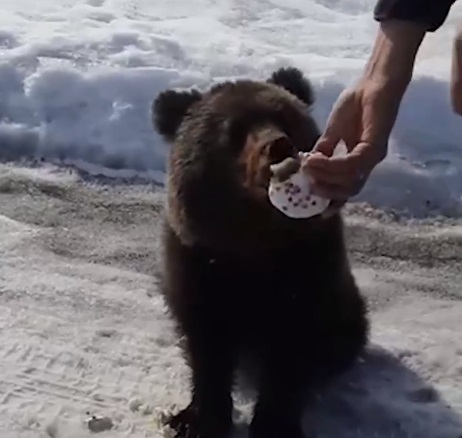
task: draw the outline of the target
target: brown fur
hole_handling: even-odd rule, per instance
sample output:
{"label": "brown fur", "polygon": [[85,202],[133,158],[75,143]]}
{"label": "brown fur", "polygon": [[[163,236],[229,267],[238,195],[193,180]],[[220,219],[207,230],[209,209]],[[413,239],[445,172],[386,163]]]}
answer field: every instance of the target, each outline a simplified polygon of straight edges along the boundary
{"label": "brown fur", "polygon": [[179,438],[223,438],[231,426],[231,393],[238,360],[242,354],[250,354],[260,371],[257,385],[259,393],[250,430],[251,438],[302,438],[300,418],[304,405],[314,393],[351,366],[367,342],[368,324],[365,305],[350,270],[343,238],[343,226],[340,214],[330,218],[290,219],[269,204],[267,189],[271,174],[270,165],[313,147],[320,133],[308,110],[314,100],[310,85],[297,69],[280,69],[266,82],[244,80],[220,84],[203,94],[196,91],[180,93],[170,90],[158,96],[153,106],[154,125],[159,133],[172,144],[168,165],[168,201],[165,226],[163,294],[181,335],[185,338],[184,350],[192,373],[192,403],[168,421]]}

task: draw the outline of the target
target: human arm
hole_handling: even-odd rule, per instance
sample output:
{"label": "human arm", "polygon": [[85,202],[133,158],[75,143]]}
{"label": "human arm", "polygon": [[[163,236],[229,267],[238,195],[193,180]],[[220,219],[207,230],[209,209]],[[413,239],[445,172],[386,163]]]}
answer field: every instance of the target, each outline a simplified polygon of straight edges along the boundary
{"label": "human arm", "polygon": [[[426,33],[436,30],[444,21],[454,0],[379,0],[374,10],[374,17],[380,24],[369,59],[356,86],[346,90],[340,95],[334,106],[324,131],[314,149],[315,153],[308,158],[303,165],[311,181],[314,192],[342,202],[360,192],[369,175],[377,164],[386,157],[388,140],[396,120],[402,99],[412,77],[416,56]],[[345,156],[330,157],[339,140],[344,140],[350,152]]]}
{"label": "human arm", "polygon": [[[384,159],[387,154],[388,139],[395,122],[402,99],[412,77],[415,58],[425,34],[425,25],[391,19],[380,23],[370,57],[357,84],[343,92],[335,103],[324,132],[314,148],[314,153],[308,157],[303,166],[307,171],[314,191],[321,195],[331,199],[344,200],[360,192],[367,177],[376,165]],[[350,152],[345,156],[330,157],[340,139],[345,142]]]}
{"label": "human arm", "polygon": [[[392,99],[397,106],[396,113],[399,108],[402,98],[412,77],[415,59],[421,44],[427,32],[433,32],[439,29],[446,19],[452,6],[456,0],[378,0],[374,9],[374,19],[381,24],[371,56],[362,77],[379,83],[379,87],[386,87],[388,92],[392,94]],[[462,31],[456,40],[458,62],[462,67]],[[388,137],[395,122],[390,118],[391,125],[388,130]],[[462,93],[459,93],[461,101]]]}
{"label": "human arm", "polygon": [[453,41],[452,54],[451,79],[450,90],[450,95],[452,107],[454,112],[462,116],[462,28],[459,28]]}

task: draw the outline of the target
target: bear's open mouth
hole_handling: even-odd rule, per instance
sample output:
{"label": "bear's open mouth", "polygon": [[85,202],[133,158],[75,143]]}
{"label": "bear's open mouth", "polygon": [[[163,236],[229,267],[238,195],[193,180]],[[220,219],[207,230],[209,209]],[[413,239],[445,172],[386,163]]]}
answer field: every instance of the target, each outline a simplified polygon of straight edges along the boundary
{"label": "bear's open mouth", "polygon": [[292,142],[286,134],[278,128],[272,125],[269,125],[261,127],[252,133],[256,138],[257,142],[261,145],[260,153],[262,153],[265,157],[269,166],[280,162],[289,157],[296,158],[298,157],[298,152]]}
{"label": "bear's open mouth", "polygon": [[246,141],[239,160],[243,171],[243,186],[252,193],[260,198],[267,198],[267,192],[273,173],[270,167],[281,162],[288,158],[299,160],[299,152],[287,134],[280,128],[270,123],[256,126],[248,133]]}

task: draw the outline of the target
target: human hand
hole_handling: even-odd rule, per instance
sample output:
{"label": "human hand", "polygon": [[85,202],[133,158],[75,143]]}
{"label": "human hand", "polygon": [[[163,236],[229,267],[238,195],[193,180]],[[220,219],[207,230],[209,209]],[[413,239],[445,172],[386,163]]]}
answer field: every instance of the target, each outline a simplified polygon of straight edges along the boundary
{"label": "human hand", "polygon": [[[349,198],[356,195],[361,191],[373,169],[386,157],[389,135],[394,123],[401,98],[401,93],[384,83],[374,82],[360,82],[358,86],[348,89],[341,93],[334,106],[327,122],[326,129],[316,144],[311,154],[304,160],[302,167],[309,179],[314,193],[333,200],[324,215],[328,216],[341,208]],[[343,140],[349,153],[341,156],[332,156],[334,150],[338,143]]]}
{"label": "human hand", "polygon": [[[315,146],[312,154],[301,165],[310,180],[314,192],[333,200],[325,215],[329,215],[338,210],[348,198],[360,193],[372,170],[387,156],[388,140],[396,119],[402,98],[412,77],[415,58],[426,33],[427,25],[406,20],[389,19],[381,21],[370,57],[365,67],[362,78],[356,87],[345,90],[339,97],[329,117],[325,131]],[[345,142],[348,152],[346,156],[332,156],[333,151],[341,139]]]}

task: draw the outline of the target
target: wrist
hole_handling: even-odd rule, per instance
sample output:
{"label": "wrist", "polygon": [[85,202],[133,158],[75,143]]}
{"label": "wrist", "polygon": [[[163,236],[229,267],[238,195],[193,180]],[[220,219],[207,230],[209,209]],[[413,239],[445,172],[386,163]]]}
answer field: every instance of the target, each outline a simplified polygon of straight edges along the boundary
{"label": "wrist", "polygon": [[426,32],[424,26],[415,23],[397,20],[387,20],[380,24],[371,55],[366,65],[363,75],[362,80],[366,82],[373,82],[383,86],[392,87],[398,91],[400,89],[404,92],[412,78],[415,60],[417,54]]}

